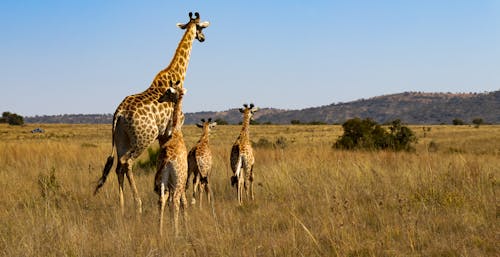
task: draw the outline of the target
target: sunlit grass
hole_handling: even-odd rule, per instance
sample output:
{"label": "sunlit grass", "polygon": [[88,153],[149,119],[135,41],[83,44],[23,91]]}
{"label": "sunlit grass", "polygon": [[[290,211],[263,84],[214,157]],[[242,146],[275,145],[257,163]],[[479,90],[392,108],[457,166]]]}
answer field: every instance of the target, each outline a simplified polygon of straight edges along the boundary
{"label": "sunlit grass", "polygon": [[[153,191],[154,172],[135,169],[137,183],[143,202],[143,214],[137,220],[130,188],[126,185],[126,213],[123,218],[119,210],[116,177],[113,172],[99,194],[93,197],[92,193],[110,149],[110,125],[29,125],[22,127],[0,125],[0,256],[291,256],[497,256],[500,251],[498,244],[498,202],[497,197],[500,160],[500,126],[426,126],[430,131],[419,126],[411,126],[419,138],[415,153],[373,152],[354,152],[334,150],[331,146],[342,133],[342,126],[251,126],[251,139],[256,143],[262,138],[273,144],[279,139],[285,142],[284,147],[256,145],[255,184],[257,201],[238,207],[235,191],[230,185],[229,151],[239,132],[239,126],[218,126],[211,137],[214,159],[212,181],[214,196],[214,215],[208,206],[200,210],[197,206],[189,206],[187,228],[178,239],[168,232],[162,240],[157,235],[157,196]],[[187,147],[192,146],[198,139],[201,131],[193,125],[184,128]],[[47,131],[42,134],[30,134],[34,127],[42,127]],[[429,152],[430,141],[437,147]]]}

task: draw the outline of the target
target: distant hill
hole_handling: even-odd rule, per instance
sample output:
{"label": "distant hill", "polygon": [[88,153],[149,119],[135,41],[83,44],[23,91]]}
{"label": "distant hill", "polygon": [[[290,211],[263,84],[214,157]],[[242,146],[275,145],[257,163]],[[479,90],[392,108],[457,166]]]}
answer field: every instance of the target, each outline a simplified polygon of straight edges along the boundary
{"label": "distant hill", "polygon": [[[255,120],[262,123],[267,122],[275,124],[289,124],[293,119],[302,123],[319,122],[330,123],[342,123],[348,119],[356,117],[373,119],[379,123],[383,123],[397,119],[401,119],[404,123],[413,124],[451,124],[453,119],[460,119],[469,124],[475,118],[481,118],[487,123],[500,124],[500,91],[484,93],[435,93],[407,92],[396,94],[386,95],[344,103],[339,103],[298,110],[283,110],[271,108],[264,108],[255,114]],[[111,123],[112,114],[79,114],[77,115],[67,115],[45,116],[25,117],[25,122],[32,123]],[[231,124],[236,124],[241,121],[241,115],[237,109],[231,109],[226,111],[216,112],[206,112],[186,113],[186,124],[194,124],[202,118],[222,119]]]}
{"label": "distant hill", "polygon": [[44,115],[40,116],[24,117],[25,123],[54,123],[77,124],[111,124],[112,122],[113,114],[66,114],[62,115]]}
{"label": "distant hill", "polygon": [[469,124],[475,118],[481,118],[487,123],[500,124],[500,91],[486,93],[465,93],[461,94],[445,93],[431,93],[409,92],[375,97],[368,99],[363,99],[351,102],[332,104],[324,106],[284,112],[277,114],[264,115],[258,119],[261,121],[270,121],[274,123],[288,123],[293,119],[303,122],[320,121],[328,123],[342,123],[348,119],[356,117],[365,118],[371,118],[380,123],[384,123],[396,119],[400,119],[404,122],[410,124],[451,124],[453,119],[458,118]]}

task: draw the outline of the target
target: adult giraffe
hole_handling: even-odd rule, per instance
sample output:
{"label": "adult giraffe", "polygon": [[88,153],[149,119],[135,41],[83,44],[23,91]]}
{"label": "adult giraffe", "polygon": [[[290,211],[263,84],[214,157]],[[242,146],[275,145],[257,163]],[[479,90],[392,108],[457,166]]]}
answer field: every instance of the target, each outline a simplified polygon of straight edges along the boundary
{"label": "adult giraffe", "polygon": [[141,93],[126,97],[117,108],[114,114],[112,128],[112,151],[106,162],[102,175],[95,190],[94,195],[103,186],[109,173],[114,161],[113,152],[116,148],[117,161],[116,172],[118,177],[120,205],[123,214],[124,212],[124,199],[123,192],[124,176],[126,175],[132,190],[138,213],[142,213],[142,203],[135,182],[132,171],[132,166],[136,158],[144,152],[156,139],[165,140],[172,122],[173,102],[159,102],[160,97],[167,91],[167,89],[174,86],[172,81],[181,88],[182,88],[190,57],[193,42],[195,38],[202,43],[205,39],[202,30],[209,26],[209,22],[200,22],[200,15],[196,12],[193,17],[191,11],[189,14],[190,21],[185,24],[177,24],[177,26],[185,31],[183,36],[168,67],[158,73],[148,89]]}

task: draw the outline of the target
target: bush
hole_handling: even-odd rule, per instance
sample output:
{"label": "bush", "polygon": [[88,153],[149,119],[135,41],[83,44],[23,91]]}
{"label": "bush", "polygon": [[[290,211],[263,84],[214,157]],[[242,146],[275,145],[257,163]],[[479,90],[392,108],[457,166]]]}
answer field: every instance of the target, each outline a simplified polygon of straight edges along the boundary
{"label": "bush", "polygon": [[10,125],[22,125],[24,124],[24,120],[23,117],[17,114],[8,112],[3,112],[2,114],[2,118],[0,119],[0,123],[7,123]]}
{"label": "bush", "polygon": [[217,124],[218,125],[228,125],[228,122],[225,120],[220,118],[216,118],[218,119],[215,119],[215,121]]}
{"label": "bush", "polygon": [[463,120],[456,118],[452,120],[452,124],[455,125],[465,125],[465,122]]}
{"label": "bush", "polygon": [[386,131],[379,125],[371,119],[367,118],[363,120],[359,118],[355,118],[348,120],[342,124],[343,130],[344,128],[344,133],[335,144],[335,148],[348,149],[374,149],[385,148],[387,144]]}
{"label": "bush", "polygon": [[481,118],[476,118],[472,120],[472,122],[475,126],[476,128],[483,124],[484,124],[484,120]]}
{"label": "bush", "polygon": [[411,144],[417,141],[415,134],[407,127],[402,125],[401,121],[398,119],[391,122],[391,126],[389,128],[390,132],[388,132],[373,120],[369,118],[362,120],[359,118],[355,118],[346,121],[342,126],[344,130],[344,134],[340,137],[334,145],[335,148],[342,149],[366,149],[370,150],[387,149],[391,149],[395,151],[405,150],[408,151],[413,149]]}
{"label": "bush", "polygon": [[389,142],[390,142],[389,147],[396,151],[404,150],[407,151],[413,150],[411,144],[416,142],[417,139],[413,131],[407,127],[402,125],[401,120],[397,119],[392,122],[390,129]]}
{"label": "bush", "polygon": [[152,148],[150,147],[146,150],[148,151],[148,155],[146,160],[138,160],[138,162],[134,165],[136,165],[147,172],[146,173],[150,172],[154,172],[156,171],[158,158],[160,154],[160,149],[158,148]]}
{"label": "bush", "polygon": [[261,138],[256,142],[251,141],[252,147],[257,148],[277,148],[282,149],[286,148],[288,144],[286,138],[285,138],[281,136],[277,138],[274,143],[265,138]]}

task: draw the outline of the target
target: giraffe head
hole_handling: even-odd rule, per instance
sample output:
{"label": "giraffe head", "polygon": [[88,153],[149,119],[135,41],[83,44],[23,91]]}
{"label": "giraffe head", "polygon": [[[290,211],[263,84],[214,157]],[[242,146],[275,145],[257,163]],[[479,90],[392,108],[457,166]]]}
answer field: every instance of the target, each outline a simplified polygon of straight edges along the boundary
{"label": "giraffe head", "polygon": [[203,123],[197,123],[196,126],[203,129],[204,132],[210,132],[210,130],[216,127],[217,123],[214,121],[212,121],[212,118],[209,118],[207,122],[205,119],[201,119],[201,122]]}
{"label": "giraffe head", "polygon": [[166,133],[169,137],[172,133],[172,130],[180,130],[184,123],[185,117],[182,111],[182,101],[183,97],[187,91],[187,89],[180,86],[180,81],[174,82],[169,80],[170,87],[166,91],[158,100],[159,103],[170,102],[174,103],[174,109],[173,118],[169,122],[166,129]]}
{"label": "giraffe head", "polygon": [[179,98],[180,94],[184,95],[186,91],[185,89],[180,86],[180,80],[175,82],[175,84],[171,79],[169,82],[169,87],[164,94],[159,97],[158,102],[160,103],[169,102],[173,102],[173,103],[177,102],[178,98]]}
{"label": "giraffe head", "polygon": [[255,104],[251,103],[249,104],[251,105],[244,104],[243,107],[245,108],[240,108],[239,110],[242,114],[243,112],[244,121],[248,116],[248,119],[253,119],[253,117],[254,113],[258,111],[258,108],[253,105]]}
{"label": "giraffe head", "polygon": [[188,29],[192,26],[196,26],[196,38],[199,42],[203,42],[205,40],[205,36],[202,32],[203,29],[209,26],[210,23],[208,21],[202,22],[200,22],[200,16],[198,12],[195,12],[194,17],[193,19],[193,15],[192,12],[189,12],[189,16],[190,20],[187,24],[178,23],[177,26],[182,29]]}

